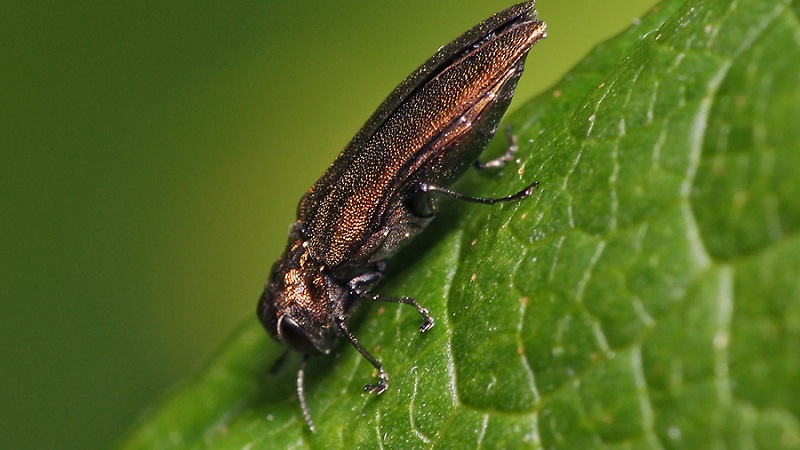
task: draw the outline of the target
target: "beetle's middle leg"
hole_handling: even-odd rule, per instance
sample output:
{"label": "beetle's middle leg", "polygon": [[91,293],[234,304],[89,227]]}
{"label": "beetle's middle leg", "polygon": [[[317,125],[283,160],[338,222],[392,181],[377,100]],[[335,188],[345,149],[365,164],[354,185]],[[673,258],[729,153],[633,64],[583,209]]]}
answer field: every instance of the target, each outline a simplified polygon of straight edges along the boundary
{"label": "beetle's middle leg", "polygon": [[369,273],[352,279],[348,284],[350,293],[359,297],[366,298],[375,301],[398,303],[408,304],[414,307],[423,318],[423,322],[420,328],[420,332],[427,332],[434,324],[434,320],[429,313],[427,309],[423,308],[416,300],[410,297],[394,297],[384,296],[368,292],[362,286],[374,286],[382,276],[382,270],[374,272]]}

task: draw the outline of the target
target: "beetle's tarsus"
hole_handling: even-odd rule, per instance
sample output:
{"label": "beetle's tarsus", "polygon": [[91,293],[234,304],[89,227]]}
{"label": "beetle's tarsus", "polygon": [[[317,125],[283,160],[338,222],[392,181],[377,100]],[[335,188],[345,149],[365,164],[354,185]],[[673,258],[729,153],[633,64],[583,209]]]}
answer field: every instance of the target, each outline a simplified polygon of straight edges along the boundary
{"label": "beetle's tarsus", "polygon": [[420,311],[424,319],[423,323],[420,327],[420,333],[424,333],[433,327],[434,323],[434,319],[429,315],[426,309],[422,308]]}
{"label": "beetle's tarsus", "polygon": [[483,163],[477,160],[474,163],[474,167],[479,170],[484,170],[494,168],[503,168],[506,164],[514,159],[519,149],[517,137],[513,132],[513,128],[510,124],[506,129],[506,135],[508,143],[508,148],[504,154],[496,158]]}
{"label": "beetle's tarsus", "polygon": [[365,392],[368,392],[372,394],[378,395],[384,392],[388,387],[388,375],[381,367],[379,371],[379,380],[377,384],[367,384],[365,387]]}

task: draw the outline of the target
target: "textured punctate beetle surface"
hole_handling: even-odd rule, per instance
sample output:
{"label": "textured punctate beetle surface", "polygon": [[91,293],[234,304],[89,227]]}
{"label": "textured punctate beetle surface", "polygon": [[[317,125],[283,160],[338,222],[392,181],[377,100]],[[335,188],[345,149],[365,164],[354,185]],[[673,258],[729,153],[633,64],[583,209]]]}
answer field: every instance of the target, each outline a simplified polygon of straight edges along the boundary
{"label": "textured punctate beetle surface", "polygon": [[524,2],[493,15],[441,49],[393,91],[299,203],[296,222],[292,226],[286,250],[273,266],[256,311],[268,334],[288,348],[305,355],[298,374],[298,394],[307,424],[315,430],[303,392],[304,366],[309,355],[331,353],[339,337],[345,337],[378,371],[378,383],[366,386],[367,392],[382,393],[387,387],[388,376],[380,362],[363,348],[346,324],[356,298],[403,303],[414,306],[423,317],[421,333],[433,327],[433,317],[413,299],[381,296],[370,292],[384,272],[385,260],[417,234],[432,220],[439,196],[480,203],[518,200],[528,196],[537,183],[533,183],[511,196],[496,198],[474,198],[447,189],[472,165],[481,168],[498,166],[512,158],[515,145],[499,159],[482,164],[477,159],[490,140],[510,102],[530,47],[545,36],[546,24],[538,20],[533,2]]}

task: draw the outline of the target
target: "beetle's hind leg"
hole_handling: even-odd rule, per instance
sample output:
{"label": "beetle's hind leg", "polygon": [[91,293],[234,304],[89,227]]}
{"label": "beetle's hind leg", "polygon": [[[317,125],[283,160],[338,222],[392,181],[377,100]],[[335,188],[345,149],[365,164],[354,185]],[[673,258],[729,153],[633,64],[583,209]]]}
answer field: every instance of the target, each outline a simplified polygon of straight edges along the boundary
{"label": "beetle's hind leg", "polygon": [[519,149],[517,137],[513,132],[512,126],[509,125],[506,129],[506,136],[508,144],[508,148],[504,154],[496,158],[483,163],[477,160],[473,163],[476,169],[481,170],[496,168],[503,168],[506,164],[514,159]]}
{"label": "beetle's hind leg", "polygon": [[435,193],[447,196],[459,200],[476,203],[487,204],[492,204],[500,202],[509,202],[518,201],[528,197],[532,192],[534,188],[538,185],[538,182],[533,182],[521,190],[513,194],[504,197],[492,198],[485,198],[468,196],[442,187],[425,184],[420,185],[421,192],[431,193]]}
{"label": "beetle's hind leg", "polygon": [[[508,202],[521,200],[529,196],[538,184],[538,182],[533,182],[520,191],[508,196],[496,198],[482,198],[469,196],[455,192],[449,189],[433,185],[421,184],[420,191],[427,193],[436,193],[448,196],[455,199],[476,203],[487,204],[493,204],[499,202]],[[474,162],[475,169],[481,170],[497,168],[501,168],[514,159],[519,149],[517,136],[513,132],[512,126],[509,125],[506,129],[506,135],[508,143],[508,148],[504,154],[496,158],[483,163],[478,160]]]}

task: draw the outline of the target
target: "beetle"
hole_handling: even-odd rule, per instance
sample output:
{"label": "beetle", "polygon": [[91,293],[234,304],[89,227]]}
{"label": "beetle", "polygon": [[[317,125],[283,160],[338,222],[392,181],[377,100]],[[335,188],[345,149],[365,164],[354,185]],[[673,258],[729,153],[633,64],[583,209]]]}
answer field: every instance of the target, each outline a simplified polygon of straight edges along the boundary
{"label": "beetle", "polygon": [[512,159],[517,146],[511,144],[504,156],[483,164],[477,160],[494,133],[511,100],[530,48],[546,35],[546,24],[539,20],[531,0],[498,12],[446,45],[409,76],[386,99],[326,171],[299,202],[296,221],[292,224],[286,249],[273,266],[257,307],[257,314],[268,334],[286,347],[303,355],[297,379],[297,391],[303,415],[311,430],[316,431],[304,394],[304,371],[309,355],[330,354],[342,336],[378,370],[378,382],[366,385],[365,390],[378,395],[388,388],[388,375],[381,363],[363,347],[346,324],[357,298],[412,305],[423,318],[420,333],[429,330],[435,322],[430,313],[410,297],[388,297],[370,292],[385,272],[385,260],[420,232],[433,218],[439,196],[486,204],[519,200],[528,197],[537,183],[531,183],[515,194],[497,198],[475,198],[448,189],[472,165],[478,168],[497,167]]}

